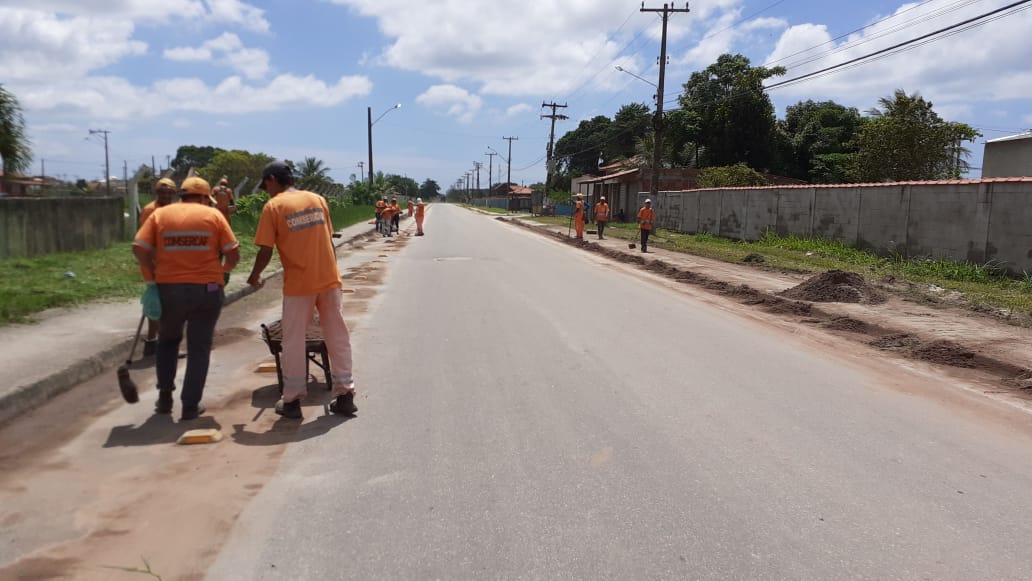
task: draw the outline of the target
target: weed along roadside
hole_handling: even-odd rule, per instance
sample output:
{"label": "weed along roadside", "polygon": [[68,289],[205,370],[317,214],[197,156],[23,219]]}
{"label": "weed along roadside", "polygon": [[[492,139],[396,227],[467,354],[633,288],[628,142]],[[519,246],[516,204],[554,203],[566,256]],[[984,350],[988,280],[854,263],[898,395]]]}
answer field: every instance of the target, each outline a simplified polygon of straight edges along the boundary
{"label": "weed along roadside", "polygon": [[[659,228],[650,241],[650,246],[731,263],[751,266],[756,269],[807,273],[831,270],[853,271],[867,279],[889,287],[918,301],[933,304],[951,304],[991,315],[1011,324],[1032,328],[1032,275],[1027,274],[1020,278],[1008,276],[998,265],[959,263],[951,260],[900,256],[882,257],[836,242],[768,234],[756,242],[735,241],[706,234],[682,234]],[[606,227],[607,236],[635,240],[638,234],[635,224],[614,223]],[[563,218],[536,217],[529,220],[542,225],[563,226],[565,222]]]}

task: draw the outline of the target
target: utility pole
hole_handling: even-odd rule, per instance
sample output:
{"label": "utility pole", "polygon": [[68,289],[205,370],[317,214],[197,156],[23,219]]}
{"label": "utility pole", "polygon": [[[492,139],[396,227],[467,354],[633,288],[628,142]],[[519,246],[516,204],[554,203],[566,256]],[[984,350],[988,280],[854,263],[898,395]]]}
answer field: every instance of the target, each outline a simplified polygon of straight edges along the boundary
{"label": "utility pole", "polygon": [[125,190],[126,197],[128,197],[128,168],[127,161],[124,160],[123,165],[123,186]]}
{"label": "utility pole", "polygon": [[476,188],[478,196],[482,195],[481,194],[480,183],[480,171],[482,168],[482,162],[474,161],[474,168],[476,172]]}
{"label": "utility pole", "polygon": [[45,185],[45,159],[41,159],[41,175],[40,173],[41,181],[41,185]]}
{"label": "utility pole", "polygon": [[360,183],[365,183],[364,162],[360,160],[357,164],[357,166],[360,170],[360,174],[361,178]]}
{"label": "utility pole", "polygon": [[659,184],[661,141],[663,125],[663,109],[666,56],[667,26],[670,14],[682,12],[686,13],[690,12],[687,1],[683,9],[674,8],[673,3],[669,4],[664,3],[662,9],[645,8],[643,0],[640,12],[654,12],[662,14],[662,24],[661,51],[659,59],[659,74],[656,99],[656,112],[653,120],[654,134],[654,150],[650,192],[652,198],[657,198]]}
{"label": "utility pole", "polygon": [[492,180],[493,178],[493,157],[498,154],[492,151],[483,154],[489,156],[489,186],[488,188],[489,194],[493,188]]}
{"label": "utility pole", "polygon": [[152,176],[154,180],[156,184],[157,176],[156,166],[155,159],[155,158],[152,154]]}
{"label": "utility pole", "polygon": [[110,168],[108,150],[108,136],[111,131],[105,130],[96,130],[90,129],[88,134],[92,135],[99,134],[103,136],[105,152],[105,172],[107,195],[111,197]]}
{"label": "utility pole", "polygon": [[546,154],[546,168],[545,197],[547,197],[554,169],[553,151],[554,143],[554,130],[556,120],[567,120],[568,116],[561,114],[556,114],[556,108],[566,108],[568,104],[546,103],[543,102],[542,108],[549,107],[553,110],[550,115],[541,115],[542,119],[549,118],[551,122],[550,136]]}
{"label": "utility pole", "polygon": [[507,167],[508,165],[507,174],[507,184],[512,184],[511,175],[511,162],[512,156],[511,152],[512,148],[512,141],[520,139],[517,137],[503,137],[503,139],[508,141],[508,152]]}

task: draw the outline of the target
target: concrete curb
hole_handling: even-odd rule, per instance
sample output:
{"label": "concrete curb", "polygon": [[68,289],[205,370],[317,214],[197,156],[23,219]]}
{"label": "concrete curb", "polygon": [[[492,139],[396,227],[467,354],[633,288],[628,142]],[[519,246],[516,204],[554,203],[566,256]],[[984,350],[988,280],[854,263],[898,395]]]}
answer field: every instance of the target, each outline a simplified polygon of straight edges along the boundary
{"label": "concrete curb", "polygon": [[[133,342],[133,336],[106,347],[92,355],[72,362],[48,375],[25,385],[16,386],[13,390],[0,396],[0,426],[13,417],[30,410],[67,391],[76,385],[94,378],[108,370],[113,366],[123,363]],[[246,285],[225,295],[224,307],[254,293],[256,289]],[[335,249],[350,244],[375,230],[371,228],[347,239],[334,240]],[[281,268],[264,275],[262,280],[266,281],[283,273]]]}

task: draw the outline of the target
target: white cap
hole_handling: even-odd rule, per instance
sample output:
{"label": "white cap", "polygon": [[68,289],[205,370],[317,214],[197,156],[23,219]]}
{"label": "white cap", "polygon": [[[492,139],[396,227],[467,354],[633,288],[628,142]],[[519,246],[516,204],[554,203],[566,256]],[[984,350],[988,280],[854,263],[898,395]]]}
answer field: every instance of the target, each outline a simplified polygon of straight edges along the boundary
{"label": "white cap", "polygon": [[651,199],[646,199],[644,203],[651,203]]}
{"label": "white cap", "polygon": [[422,203],[422,199],[421,198],[417,198],[416,201],[416,203]]}

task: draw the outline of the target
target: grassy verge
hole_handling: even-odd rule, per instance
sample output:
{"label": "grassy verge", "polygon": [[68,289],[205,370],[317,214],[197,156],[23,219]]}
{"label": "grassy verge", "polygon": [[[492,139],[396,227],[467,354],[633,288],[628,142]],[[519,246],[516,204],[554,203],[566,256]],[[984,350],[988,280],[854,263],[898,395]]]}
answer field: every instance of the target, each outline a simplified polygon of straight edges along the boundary
{"label": "grassy verge", "polygon": [[[746,256],[757,254],[763,257],[763,267],[801,272],[821,271],[835,269],[851,271],[872,279],[892,278],[901,281],[941,288],[940,295],[950,291],[961,294],[964,301],[974,306],[1012,313],[1032,313],[1032,275],[1027,274],[1019,278],[1008,276],[994,264],[967,264],[944,259],[881,257],[837,242],[770,235],[756,242],[743,242],[720,238],[708,234],[688,235],[660,229],[650,239],[650,245],[728,262],[741,264]],[[606,229],[607,237],[637,240],[639,235],[636,224],[610,224]],[[569,217],[540,217],[533,220],[540,223],[568,226]]]}
{"label": "grassy verge", "polygon": [[[0,260],[0,324],[25,321],[28,317],[49,308],[76,305],[100,300],[123,299],[138,296],[141,291],[141,277],[129,242],[119,242],[105,249],[81,252],[52,254],[38,257]],[[240,243],[241,259],[235,276],[241,276],[242,269],[249,269],[258,250],[253,241],[257,219],[241,216],[233,218],[233,229]],[[372,206],[333,207],[331,215],[335,228],[340,229],[369,219],[374,214]]]}

